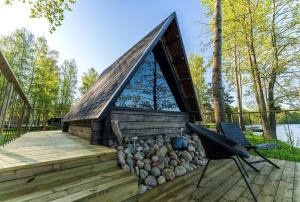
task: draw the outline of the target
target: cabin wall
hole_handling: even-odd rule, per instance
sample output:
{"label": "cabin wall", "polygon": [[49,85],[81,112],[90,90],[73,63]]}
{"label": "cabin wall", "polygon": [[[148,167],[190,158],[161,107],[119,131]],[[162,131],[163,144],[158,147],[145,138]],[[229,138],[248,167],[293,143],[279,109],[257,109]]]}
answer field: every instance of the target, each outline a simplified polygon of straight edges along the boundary
{"label": "cabin wall", "polygon": [[193,118],[191,114],[183,112],[164,112],[144,111],[126,110],[122,110],[114,109],[111,113],[111,120],[118,120],[120,130],[123,136],[129,137],[138,136],[144,137],[149,136],[164,134],[172,136],[180,134],[180,129],[186,127],[187,122],[193,121]]}
{"label": "cabin wall", "polygon": [[69,122],[68,125],[68,133],[72,134],[73,135],[90,141],[91,139],[92,130],[91,129],[91,122],[85,121],[78,121],[74,122]]}

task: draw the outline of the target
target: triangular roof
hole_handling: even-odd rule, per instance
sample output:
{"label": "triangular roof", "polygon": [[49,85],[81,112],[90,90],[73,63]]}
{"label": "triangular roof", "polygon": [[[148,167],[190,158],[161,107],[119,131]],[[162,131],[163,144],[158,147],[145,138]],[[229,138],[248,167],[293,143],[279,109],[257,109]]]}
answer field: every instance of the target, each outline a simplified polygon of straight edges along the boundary
{"label": "triangular roof", "polygon": [[[187,108],[187,112],[195,113],[198,120],[201,119],[198,104],[192,82],[183,45],[182,43],[175,12],[166,19],[123,55],[109,67],[103,71],[95,83],[81,99],[73,106],[68,114],[64,117],[63,121],[66,122],[82,120],[101,119],[110,108],[135,72],[149,52],[153,49],[158,42],[167,38],[173,39],[165,42],[171,46],[175,43],[180,44],[180,50],[173,50],[179,48],[174,46],[169,52],[172,58],[172,63],[178,63],[179,72],[175,70],[179,74],[178,83],[183,90],[189,88],[188,92],[183,92],[186,96],[182,98],[186,100]],[[172,52],[176,53],[176,51],[182,52],[178,56],[172,57]],[[183,69],[186,69],[183,72],[185,78],[181,79],[180,75]],[[174,36],[172,32],[178,33]]]}

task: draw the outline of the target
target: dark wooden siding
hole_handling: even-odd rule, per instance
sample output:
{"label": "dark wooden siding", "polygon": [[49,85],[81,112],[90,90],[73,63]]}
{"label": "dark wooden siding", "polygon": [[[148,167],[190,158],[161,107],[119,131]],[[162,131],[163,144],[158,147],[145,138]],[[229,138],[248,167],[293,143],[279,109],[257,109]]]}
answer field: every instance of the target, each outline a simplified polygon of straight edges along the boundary
{"label": "dark wooden siding", "polygon": [[77,136],[84,139],[89,140],[91,139],[91,122],[89,121],[75,121],[77,122],[72,122],[68,123],[68,133],[72,134],[73,135]]}
{"label": "dark wooden siding", "polygon": [[129,136],[127,137],[138,136],[156,135],[160,134],[173,135],[180,134],[180,129],[185,128],[186,122],[192,121],[192,117],[190,113],[176,112],[164,112],[142,111],[135,110],[113,109],[111,115],[111,119],[119,121],[119,126],[123,136]]}

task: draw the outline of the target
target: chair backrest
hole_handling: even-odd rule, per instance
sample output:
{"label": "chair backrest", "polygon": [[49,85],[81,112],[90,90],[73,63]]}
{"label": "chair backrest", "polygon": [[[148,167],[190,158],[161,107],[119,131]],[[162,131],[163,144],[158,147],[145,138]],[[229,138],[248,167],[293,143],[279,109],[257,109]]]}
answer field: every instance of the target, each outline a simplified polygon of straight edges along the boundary
{"label": "chair backrest", "polygon": [[235,142],[230,140],[225,137],[203,127],[192,123],[188,123],[187,126],[191,131],[199,135],[199,139],[200,138],[204,148],[206,155],[207,159],[225,159],[231,156],[232,156],[239,155],[237,156],[248,158],[248,154],[246,150],[242,150],[242,149],[243,148],[238,146],[240,145]]}
{"label": "chair backrest", "polygon": [[221,129],[225,137],[239,144],[244,146],[245,145],[250,145],[250,142],[246,139],[245,135],[241,129],[238,124],[232,123],[221,123]]}

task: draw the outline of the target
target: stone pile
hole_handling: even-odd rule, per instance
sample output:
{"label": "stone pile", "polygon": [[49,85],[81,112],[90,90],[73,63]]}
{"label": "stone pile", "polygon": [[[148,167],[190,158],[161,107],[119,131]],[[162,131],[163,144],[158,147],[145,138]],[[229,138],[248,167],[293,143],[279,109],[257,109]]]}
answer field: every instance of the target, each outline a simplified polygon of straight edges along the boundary
{"label": "stone pile", "polygon": [[187,150],[181,151],[173,150],[172,146],[170,142],[170,138],[159,136],[155,139],[151,138],[144,140],[127,141],[127,143],[122,146],[118,146],[118,162],[121,168],[138,176],[139,178],[139,192],[142,193],[148,190],[163,184],[180,176],[182,176],[191,171],[205,164],[206,162],[204,151],[200,140],[198,136],[194,134],[190,135],[184,135],[184,136],[188,142]]}

